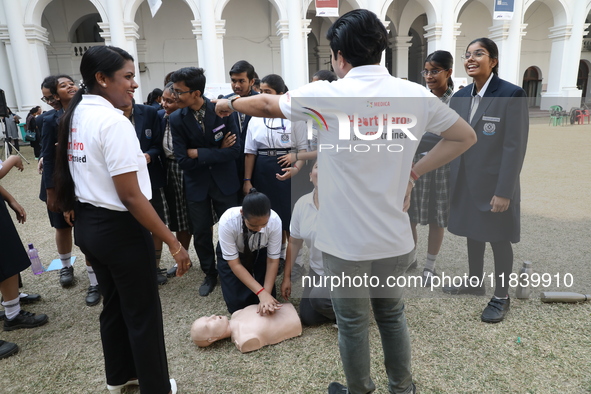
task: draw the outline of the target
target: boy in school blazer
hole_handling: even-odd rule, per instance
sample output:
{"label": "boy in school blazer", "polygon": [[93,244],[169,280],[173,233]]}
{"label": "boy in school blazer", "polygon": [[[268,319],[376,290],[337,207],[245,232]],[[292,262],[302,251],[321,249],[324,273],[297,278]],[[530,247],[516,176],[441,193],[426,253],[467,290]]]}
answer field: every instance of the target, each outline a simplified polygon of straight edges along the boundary
{"label": "boy in school blazer", "polygon": [[235,160],[241,155],[242,147],[237,137],[233,145],[222,148],[225,136],[229,133],[236,137],[239,128],[233,117],[220,118],[215,112],[215,105],[202,95],[206,84],[203,69],[191,67],[185,67],[172,74],[173,90],[180,108],[169,116],[173,143],[173,150],[180,167],[184,171],[185,189],[194,238],[194,245],[202,269],[206,276],[199,290],[200,296],[206,296],[213,291],[217,283],[217,273],[213,243],[212,227],[214,223],[212,208],[218,218],[229,208],[237,205],[237,192],[240,186]]}

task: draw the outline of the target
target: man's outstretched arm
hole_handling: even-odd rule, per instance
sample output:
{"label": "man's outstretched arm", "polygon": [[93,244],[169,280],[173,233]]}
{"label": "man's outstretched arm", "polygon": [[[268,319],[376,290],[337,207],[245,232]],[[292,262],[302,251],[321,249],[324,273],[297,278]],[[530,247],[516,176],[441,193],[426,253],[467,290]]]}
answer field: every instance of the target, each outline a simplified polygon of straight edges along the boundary
{"label": "man's outstretched arm", "polygon": [[245,97],[235,98],[230,106],[230,99],[211,100],[216,104],[215,111],[218,116],[223,117],[229,116],[231,113],[235,111],[256,117],[277,118],[286,118],[283,114],[279,105],[280,95],[261,94]]}

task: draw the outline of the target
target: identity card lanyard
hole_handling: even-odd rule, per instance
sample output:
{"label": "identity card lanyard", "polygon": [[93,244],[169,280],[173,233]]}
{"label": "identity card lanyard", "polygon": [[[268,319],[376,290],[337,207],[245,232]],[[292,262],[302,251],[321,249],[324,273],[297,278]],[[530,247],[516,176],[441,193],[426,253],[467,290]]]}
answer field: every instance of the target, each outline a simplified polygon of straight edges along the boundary
{"label": "identity card lanyard", "polygon": [[[273,127],[269,125],[267,123],[268,118],[264,118],[264,123],[267,129],[267,140],[269,148],[279,148],[274,146],[273,140],[271,135],[269,134],[269,130],[281,130],[283,131],[278,131],[281,136],[281,141],[284,142],[288,142],[290,137],[289,136],[287,132],[286,134],[286,128],[284,124],[284,120],[285,119],[281,118],[281,127]],[[272,125],[274,119],[271,119],[271,125]]]}

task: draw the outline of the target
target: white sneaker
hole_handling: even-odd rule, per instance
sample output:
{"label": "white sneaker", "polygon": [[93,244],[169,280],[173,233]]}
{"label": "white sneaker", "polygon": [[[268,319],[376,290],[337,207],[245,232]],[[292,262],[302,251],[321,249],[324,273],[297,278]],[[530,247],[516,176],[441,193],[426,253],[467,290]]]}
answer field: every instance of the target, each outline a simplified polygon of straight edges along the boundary
{"label": "white sneaker", "polygon": [[125,383],[125,384],[113,386],[107,384],[107,389],[109,390],[110,394],[120,394],[122,388],[127,386],[134,385],[139,385],[139,383],[138,379],[132,379]]}
{"label": "white sneaker", "polygon": [[177,387],[175,379],[170,379],[171,388],[171,392],[172,394],[176,394],[177,392]]}
{"label": "white sneaker", "polygon": [[424,268],[422,273],[423,287],[430,287],[431,285],[432,280],[433,276],[439,276],[439,275],[435,270],[431,270],[427,268]]}

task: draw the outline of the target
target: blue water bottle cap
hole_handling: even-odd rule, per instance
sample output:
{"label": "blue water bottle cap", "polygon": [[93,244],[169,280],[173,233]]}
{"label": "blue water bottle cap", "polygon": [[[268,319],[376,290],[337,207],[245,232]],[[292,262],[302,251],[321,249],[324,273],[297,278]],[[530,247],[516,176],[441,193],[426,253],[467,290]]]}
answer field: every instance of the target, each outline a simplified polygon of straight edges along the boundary
{"label": "blue water bottle cap", "polygon": [[29,243],[28,245],[29,249],[33,249],[34,247],[32,243]]}

